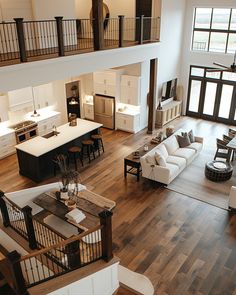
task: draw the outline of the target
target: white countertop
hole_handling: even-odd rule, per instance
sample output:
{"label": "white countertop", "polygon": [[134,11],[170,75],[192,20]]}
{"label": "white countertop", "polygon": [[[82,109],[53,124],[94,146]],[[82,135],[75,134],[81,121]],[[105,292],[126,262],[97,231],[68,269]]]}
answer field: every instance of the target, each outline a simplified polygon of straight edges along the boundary
{"label": "white countertop", "polygon": [[7,127],[5,123],[4,125],[5,122],[1,123],[0,124],[0,136],[4,136],[12,133],[13,134],[16,132],[12,129]]}
{"label": "white countertop", "polygon": [[132,116],[140,115],[140,111],[130,109],[126,109],[122,111],[118,111],[117,109],[116,113],[121,114]]}
{"label": "white countertop", "polygon": [[61,113],[56,111],[41,110],[37,110],[37,112],[41,115],[37,117],[31,117],[32,113],[33,112],[28,113],[25,117],[26,120],[31,120],[36,122],[37,123],[46,119],[50,118],[59,114]]}
{"label": "white countertop", "polygon": [[[31,117],[32,112],[29,113],[25,115],[25,117],[21,120],[18,121],[21,122],[27,120],[31,120],[36,122],[37,123],[44,120],[57,115],[61,113],[60,112],[48,110],[40,110],[37,112],[41,115],[37,117]],[[7,127],[15,124],[18,122],[14,122],[6,121],[0,123],[0,136],[2,136],[15,133],[15,130],[12,129]]]}
{"label": "white countertop", "polygon": [[102,124],[97,123],[81,119],[77,119],[77,126],[69,126],[69,123],[63,125],[58,127],[57,131],[61,133],[48,139],[38,136],[23,143],[16,145],[16,149],[23,151],[36,157],[38,157],[67,143],[92,131],[98,128],[102,127]]}

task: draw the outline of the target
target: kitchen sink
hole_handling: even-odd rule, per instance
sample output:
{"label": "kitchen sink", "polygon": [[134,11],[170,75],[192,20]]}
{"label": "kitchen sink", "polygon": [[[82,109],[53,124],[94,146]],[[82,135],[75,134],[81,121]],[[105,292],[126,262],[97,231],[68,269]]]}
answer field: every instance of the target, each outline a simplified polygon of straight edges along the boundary
{"label": "kitchen sink", "polygon": [[42,137],[47,139],[53,137],[54,136],[56,136],[61,133],[57,131],[53,131],[51,132],[46,134],[42,136]]}

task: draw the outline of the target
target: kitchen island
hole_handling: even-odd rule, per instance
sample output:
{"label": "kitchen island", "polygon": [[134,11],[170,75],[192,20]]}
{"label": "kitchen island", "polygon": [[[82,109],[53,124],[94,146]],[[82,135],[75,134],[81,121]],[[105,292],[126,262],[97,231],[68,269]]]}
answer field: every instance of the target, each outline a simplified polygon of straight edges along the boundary
{"label": "kitchen island", "polygon": [[53,160],[56,155],[62,153],[67,153],[68,149],[72,146],[77,145],[81,146],[82,140],[90,138],[91,134],[97,134],[102,124],[97,123],[81,119],[77,119],[77,126],[69,126],[69,123],[63,125],[57,128],[58,134],[50,137],[46,138],[42,136],[38,136],[34,138],[23,143],[19,144],[15,146],[17,153],[18,160],[19,164],[19,172],[20,174],[29,178],[36,182],[39,182],[48,177],[52,176],[54,171],[54,167]]}

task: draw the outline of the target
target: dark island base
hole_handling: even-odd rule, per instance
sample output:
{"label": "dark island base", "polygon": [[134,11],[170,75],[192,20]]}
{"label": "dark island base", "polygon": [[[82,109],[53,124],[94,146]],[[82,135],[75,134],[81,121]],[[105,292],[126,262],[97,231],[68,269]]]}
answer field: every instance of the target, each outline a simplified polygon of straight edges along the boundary
{"label": "dark island base", "polygon": [[92,134],[98,134],[100,129],[96,129],[80,137],[61,146],[49,152],[38,157],[32,155],[18,149],[17,150],[17,154],[19,166],[19,173],[24,176],[29,178],[35,182],[40,182],[44,180],[53,176],[54,174],[54,165],[53,160],[57,154],[67,154],[68,149],[73,146],[82,146],[82,141],[90,138]]}

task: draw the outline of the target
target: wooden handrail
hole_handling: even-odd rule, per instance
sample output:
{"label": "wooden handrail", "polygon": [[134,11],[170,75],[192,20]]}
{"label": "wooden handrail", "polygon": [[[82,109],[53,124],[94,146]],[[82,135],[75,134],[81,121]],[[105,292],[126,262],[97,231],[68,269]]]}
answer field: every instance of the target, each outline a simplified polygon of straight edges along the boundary
{"label": "wooden handrail", "polygon": [[21,261],[23,261],[34,257],[38,255],[41,255],[53,249],[68,245],[69,244],[73,242],[81,240],[83,237],[88,235],[98,230],[103,228],[103,226],[102,225],[98,225],[94,227],[94,228],[84,232],[77,236],[73,236],[70,238],[59,243],[55,244],[43,249],[34,251],[31,253],[21,257]]}

